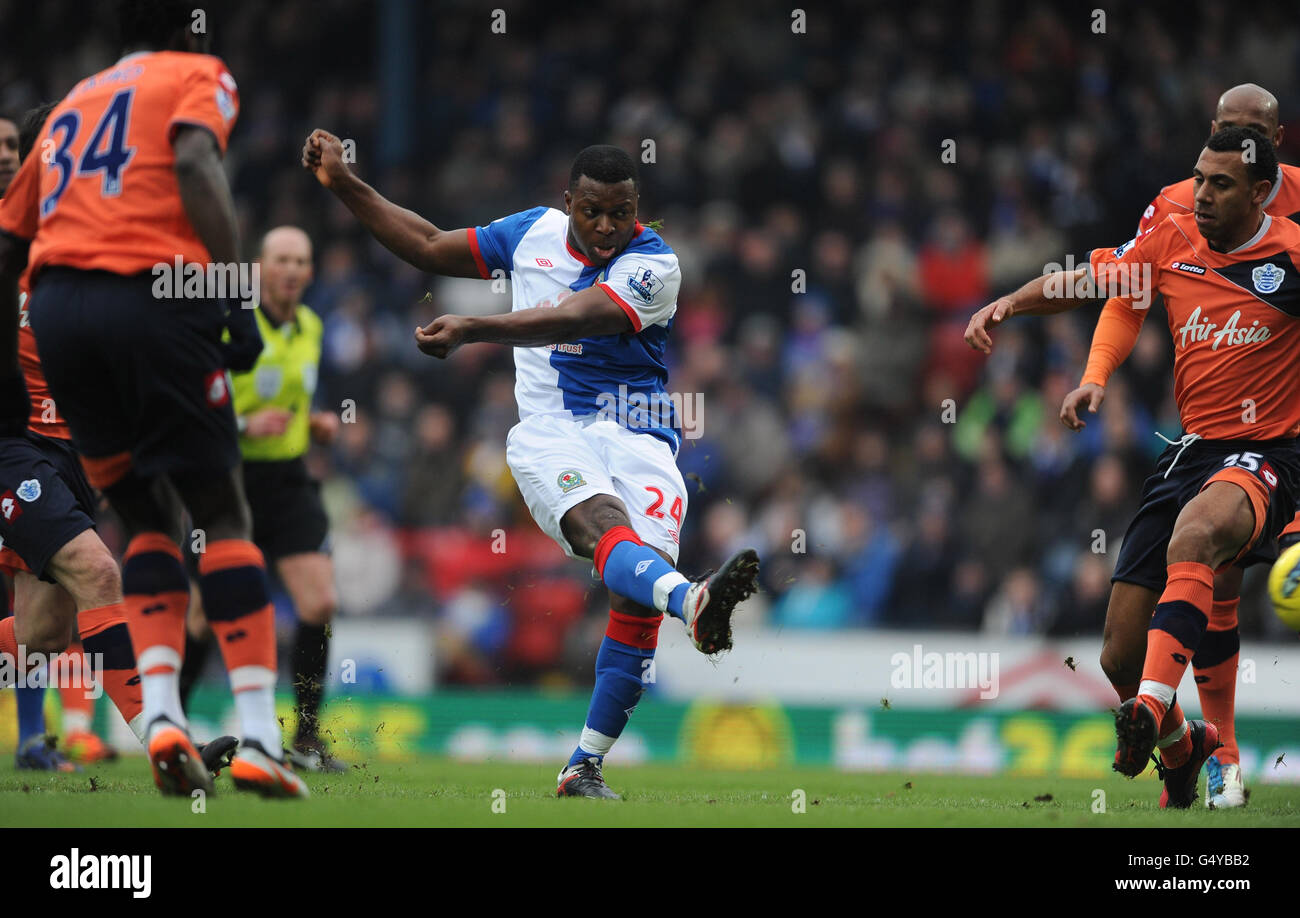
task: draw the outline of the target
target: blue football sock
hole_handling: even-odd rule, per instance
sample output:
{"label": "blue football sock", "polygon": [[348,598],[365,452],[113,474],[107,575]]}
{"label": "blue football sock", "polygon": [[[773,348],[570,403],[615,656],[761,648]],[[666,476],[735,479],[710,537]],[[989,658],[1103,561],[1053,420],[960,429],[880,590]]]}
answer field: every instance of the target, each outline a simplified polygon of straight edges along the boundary
{"label": "blue football sock", "polygon": [[19,746],[34,737],[42,735],[46,732],[44,713],[45,687],[30,687],[21,684],[15,687],[19,740]]}
{"label": "blue football sock", "polygon": [[605,636],[596,657],[596,680],[582,737],[569,762],[572,766],[593,757],[601,761],[625,727],[632,712],[649,683],[647,675],[651,668],[655,650],[634,647]]}
{"label": "blue football sock", "polygon": [[603,582],[615,594],[625,597],[642,606],[670,614],[684,621],[683,602],[689,581],[650,547],[626,537],[635,535],[628,527],[618,527],[607,532],[598,545],[596,555],[598,559],[606,551],[600,571]]}

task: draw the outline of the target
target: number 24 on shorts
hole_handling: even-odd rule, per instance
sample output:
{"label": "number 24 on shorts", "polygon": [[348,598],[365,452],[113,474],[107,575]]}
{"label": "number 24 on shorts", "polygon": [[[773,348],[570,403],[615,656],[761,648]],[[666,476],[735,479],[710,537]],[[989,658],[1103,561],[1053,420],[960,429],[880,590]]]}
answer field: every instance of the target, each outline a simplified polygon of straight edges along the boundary
{"label": "number 24 on shorts", "polygon": [[[666,515],[660,508],[664,502],[665,498],[661,489],[653,486],[646,486],[645,489],[653,494],[656,499],[645,511],[646,515],[656,519],[663,519]],[[682,522],[683,506],[681,497],[674,497],[668,514],[674,521],[680,530]]]}

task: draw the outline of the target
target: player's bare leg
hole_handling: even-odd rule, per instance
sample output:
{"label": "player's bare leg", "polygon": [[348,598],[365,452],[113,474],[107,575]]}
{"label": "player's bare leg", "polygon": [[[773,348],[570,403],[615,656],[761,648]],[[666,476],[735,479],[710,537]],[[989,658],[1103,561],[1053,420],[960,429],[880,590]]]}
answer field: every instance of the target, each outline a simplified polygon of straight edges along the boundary
{"label": "player's bare leg", "polygon": [[[103,687],[103,675],[92,673],[95,656],[86,654],[82,645],[71,640],[77,609],[71,595],[59,585],[46,582],[25,571],[16,571],[14,577],[16,628],[20,640],[30,650],[63,655],[50,665],[50,684],[60,692],[63,711],[62,746],[71,760],[81,763],[115,757],[116,753],[91,732],[90,715],[93,711],[94,698],[100,694],[95,681]],[[132,698],[122,715],[139,738],[142,727],[140,720],[140,692],[132,653],[126,678],[114,680],[120,688],[125,688]],[[103,654],[103,642],[92,639],[92,653],[97,646]],[[117,662],[105,656],[105,663]],[[128,637],[126,649],[130,653]],[[120,623],[125,626],[124,616]]]}
{"label": "player's bare leg", "polygon": [[[116,480],[101,489],[123,522],[130,539],[123,560],[121,587],[127,622],[141,680],[145,739],[156,785],[165,794],[187,797],[197,790],[212,792],[212,779],[188,733],[176,690],[176,679],[183,653],[183,625],[189,593],[177,546],[182,510],[178,497],[164,479],[145,479],[123,464]],[[93,471],[100,473],[109,462],[99,462]]]}
{"label": "player's bare leg", "polygon": [[[1258,535],[1256,500],[1238,480],[1213,480],[1179,512],[1167,553],[1169,577],[1152,621],[1138,697],[1124,704],[1116,718],[1118,747],[1115,769],[1130,775],[1140,773],[1155,744],[1156,727],[1173,704],[1174,693],[1205,632],[1213,601],[1214,569],[1233,558]],[[1182,725],[1161,750],[1167,793],[1161,804],[1186,808],[1195,798],[1199,768],[1219,744],[1216,725],[1199,721]]]}
{"label": "player's bare leg", "polygon": [[1117,581],[1112,586],[1103,632],[1103,646],[1100,659],[1101,668],[1117,692],[1121,703],[1136,696],[1145,658],[1147,634],[1159,597],[1159,592],[1136,584]]}
{"label": "player's bare leg", "polygon": [[329,627],[337,610],[337,595],[331,558],[323,552],[305,552],[280,558],[276,563],[276,572],[292,600],[298,621],[292,657],[295,685],[297,723],[292,755],[295,765],[318,771],[346,771],[347,766],[332,756],[319,736],[319,714],[329,650]]}
{"label": "player's bare leg", "polygon": [[[611,495],[600,494],[571,508],[561,520],[563,533],[577,555],[592,558],[609,591],[610,621],[596,661],[596,683],[579,744],[557,779],[557,795],[618,798],[603,781],[603,759],[621,733],[647,685],[653,681],[653,660],[660,626],[665,612],[683,619],[696,646],[708,654],[731,647],[731,616],[735,606],[756,588],[758,558],[752,551],[742,552],[726,564],[718,574],[692,583],[675,570],[669,553],[643,543],[635,534],[623,503]],[[615,590],[614,584],[627,584],[625,590]]]}
{"label": "player's bare leg", "polygon": [[[28,625],[56,636],[61,645],[48,651],[61,653],[68,647],[74,622],[80,635],[85,661],[103,662],[99,672],[67,674],[80,682],[97,679],[137,738],[144,742],[141,689],[123,601],[120,570],[112,554],[93,530],[85,530],[59,549],[45,568],[56,584],[47,583],[24,571],[15,574],[15,611],[25,634]],[[90,683],[78,687],[91,692]]]}

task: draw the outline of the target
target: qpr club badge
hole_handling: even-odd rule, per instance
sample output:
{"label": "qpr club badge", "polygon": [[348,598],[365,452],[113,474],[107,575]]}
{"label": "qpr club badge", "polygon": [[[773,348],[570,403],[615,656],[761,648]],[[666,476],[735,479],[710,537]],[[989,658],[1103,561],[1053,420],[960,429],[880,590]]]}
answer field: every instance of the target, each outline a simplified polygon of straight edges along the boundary
{"label": "qpr club badge", "polygon": [[16,495],[25,502],[32,502],[38,499],[41,495],[42,491],[40,482],[36,479],[30,479],[22,482],[16,491]]}
{"label": "qpr club badge", "polygon": [[1278,267],[1271,263],[1267,263],[1253,269],[1251,273],[1253,286],[1258,293],[1267,295],[1274,293],[1282,284],[1286,273],[1284,269]]}

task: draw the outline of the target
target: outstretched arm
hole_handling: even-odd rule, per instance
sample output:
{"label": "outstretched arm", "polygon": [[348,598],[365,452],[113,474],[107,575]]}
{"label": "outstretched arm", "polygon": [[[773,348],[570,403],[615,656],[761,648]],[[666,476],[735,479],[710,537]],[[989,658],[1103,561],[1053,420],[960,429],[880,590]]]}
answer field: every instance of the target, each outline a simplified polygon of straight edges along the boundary
{"label": "outstretched arm", "polygon": [[472,250],[467,229],[442,230],[412,211],[390,202],[354,174],[343,159],[343,144],[339,138],[318,128],[307,139],[303,149],[302,164],[325,187],[331,190],[381,244],[408,263],[427,272],[448,276],[482,278]]}
{"label": "outstretched arm", "polygon": [[972,316],[965,334],[965,339],[969,346],[986,354],[991,353],[992,341],[988,331],[1014,315],[1051,315],[1076,308],[1085,298],[1077,296],[1075,291],[1088,280],[1090,268],[1086,265],[1070,271],[1053,272],[1032,280],[1010,295],[1002,297],[981,309]]}
{"label": "outstretched arm", "polygon": [[632,321],[624,309],[598,285],[573,294],[557,307],[537,307],[504,314],[477,317],[445,315],[414,331],[417,344],[422,353],[444,359],[462,344],[480,342],[519,347],[534,347],[575,341],[582,338],[634,332]]}

